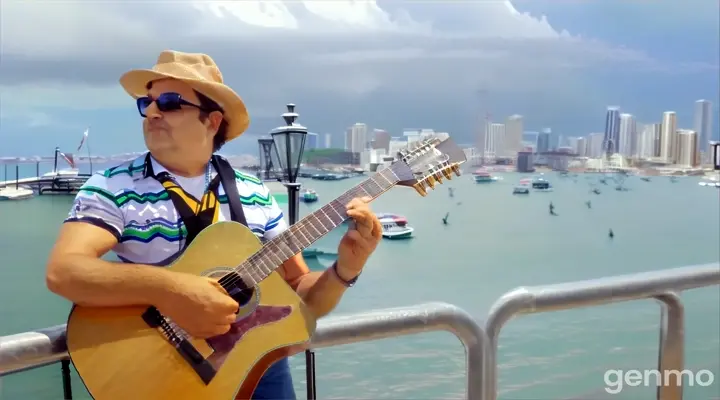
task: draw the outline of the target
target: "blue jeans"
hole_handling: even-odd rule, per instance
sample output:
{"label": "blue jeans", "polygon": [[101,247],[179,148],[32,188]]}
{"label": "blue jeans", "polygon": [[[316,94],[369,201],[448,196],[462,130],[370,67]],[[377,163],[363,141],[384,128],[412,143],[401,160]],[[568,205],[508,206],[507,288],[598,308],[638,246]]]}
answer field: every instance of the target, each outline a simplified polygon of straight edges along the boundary
{"label": "blue jeans", "polygon": [[290,371],[289,360],[285,358],[273,364],[265,373],[258,384],[252,396],[252,400],[296,400],[296,397],[293,385],[292,378]]}

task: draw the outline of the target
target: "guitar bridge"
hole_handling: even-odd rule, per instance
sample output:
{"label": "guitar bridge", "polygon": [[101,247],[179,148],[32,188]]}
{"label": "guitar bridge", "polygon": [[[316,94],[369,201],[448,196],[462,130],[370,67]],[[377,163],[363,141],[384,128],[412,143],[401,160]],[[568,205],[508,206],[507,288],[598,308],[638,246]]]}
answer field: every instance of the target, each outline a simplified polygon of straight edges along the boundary
{"label": "guitar bridge", "polygon": [[213,379],[217,372],[213,366],[193,345],[189,340],[175,330],[155,306],[150,306],[142,315],[143,320],[151,327],[161,330],[168,340],[195,371],[203,382],[207,385]]}

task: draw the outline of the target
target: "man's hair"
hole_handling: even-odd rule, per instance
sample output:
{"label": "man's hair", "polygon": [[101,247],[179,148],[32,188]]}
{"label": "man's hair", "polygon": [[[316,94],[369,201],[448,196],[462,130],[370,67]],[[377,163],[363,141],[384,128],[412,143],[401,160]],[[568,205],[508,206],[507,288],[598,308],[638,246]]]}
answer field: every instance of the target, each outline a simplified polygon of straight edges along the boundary
{"label": "man's hair", "polygon": [[[213,139],[213,152],[216,152],[220,150],[227,140],[227,121],[223,118],[216,134]],[[198,98],[200,103],[199,105],[205,110],[218,111],[224,115],[224,110],[213,100],[196,90],[194,91]],[[199,119],[203,122],[207,119],[208,113],[204,111],[200,110],[200,114]]]}
{"label": "man's hair", "polygon": [[[204,110],[218,111],[224,115],[224,111],[220,105],[205,95],[194,89],[193,90],[198,98],[200,103],[199,105],[203,110],[198,110],[200,111],[199,118],[201,122],[205,122],[209,113]],[[227,121],[223,118],[216,134],[213,139],[213,152],[218,152],[227,141]],[[151,90],[153,81],[152,81],[147,84],[146,89]]]}

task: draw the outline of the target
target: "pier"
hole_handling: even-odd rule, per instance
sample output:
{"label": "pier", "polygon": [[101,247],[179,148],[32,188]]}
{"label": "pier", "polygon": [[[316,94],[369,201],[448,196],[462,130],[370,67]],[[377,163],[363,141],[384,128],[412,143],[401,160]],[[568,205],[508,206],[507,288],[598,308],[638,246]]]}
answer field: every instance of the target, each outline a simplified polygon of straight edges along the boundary
{"label": "pier", "polygon": [[[39,157],[27,158],[6,158],[0,159],[0,163],[3,167],[3,179],[0,183],[0,188],[9,187],[23,187],[31,189],[40,195],[55,194],[75,194],[91,175],[81,173],[76,169],[74,160],[71,155],[67,156],[56,148],[53,160],[53,171],[41,175],[40,170],[40,164],[51,160]],[[20,178],[20,164],[35,164],[35,177]],[[71,169],[58,169],[58,157],[60,154],[70,165]],[[9,170],[14,169],[14,173],[15,179],[10,179]],[[8,168],[10,166],[14,166],[14,168]]]}
{"label": "pier", "polygon": [[[661,306],[657,371],[662,374],[654,399],[659,400],[683,400],[683,384],[681,379],[671,379],[674,373],[685,370],[685,315],[680,293],[687,290],[720,285],[720,262],[550,285],[522,287],[507,292],[495,301],[491,307],[484,322],[472,318],[467,312],[456,306],[444,303],[427,303],[406,307],[376,310],[343,316],[333,316],[321,319],[310,343],[313,349],[434,331],[447,331],[455,335],[465,348],[465,400],[496,400],[498,395],[497,355],[501,330],[509,320],[523,315],[649,299],[655,299]],[[0,376],[21,372],[50,364],[61,363],[63,399],[72,399],[70,363],[65,342],[65,324],[33,331],[0,337]],[[573,397],[577,399],[598,398],[597,392]]]}

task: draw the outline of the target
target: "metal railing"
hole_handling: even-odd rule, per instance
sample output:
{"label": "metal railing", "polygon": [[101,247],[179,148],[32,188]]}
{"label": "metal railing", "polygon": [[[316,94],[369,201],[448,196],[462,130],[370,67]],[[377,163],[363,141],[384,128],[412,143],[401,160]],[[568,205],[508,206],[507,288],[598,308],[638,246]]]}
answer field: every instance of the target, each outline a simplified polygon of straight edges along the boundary
{"label": "metal railing", "polygon": [[[446,303],[432,303],[320,319],[310,347],[320,348],[433,331],[450,331],[464,344],[466,359],[466,398],[470,400],[497,400],[497,359],[498,339],[502,328],[509,320],[518,315],[587,307],[634,300],[654,298],[662,304],[658,369],[665,378],[665,371],[682,371],[684,367],[684,309],[677,292],[720,284],[720,262],[658,271],[552,285],[517,288],[500,297],[491,308],[484,329],[462,309]],[[65,325],[60,325],[35,331],[0,337],[0,376],[19,372],[62,361],[65,398],[71,398],[69,387],[69,366],[65,341]],[[659,385],[656,397],[660,400],[682,400],[682,383],[669,381]]]}
{"label": "metal railing", "polygon": [[[458,307],[444,303],[428,303],[407,307],[384,309],[356,314],[330,317],[318,320],[317,329],[310,344],[313,349],[381,339],[432,331],[447,331],[455,335],[465,347],[466,359],[466,398],[471,399],[482,399],[485,353],[488,343],[487,335],[468,313]],[[72,399],[69,384],[69,364],[65,339],[65,324],[35,331],[0,337],[0,376],[16,373],[62,361],[64,399]]]}
{"label": "metal railing", "polygon": [[[517,288],[500,297],[491,307],[486,323],[485,328],[490,340],[490,348],[486,354],[487,358],[484,394],[483,400],[495,400],[497,396],[497,358],[498,340],[502,327],[514,316],[522,314],[530,314],[609,304],[619,302],[655,298],[663,304],[661,319],[660,345],[658,360],[658,371],[662,372],[663,378],[668,376],[662,371],[682,371],[684,363],[684,310],[681,300],[675,292],[720,284],[720,263],[691,266],[642,273],[614,276],[605,278],[551,285]],[[680,383],[669,380],[658,385],[657,400],[682,400],[682,387]]]}

